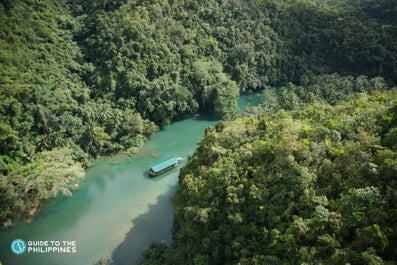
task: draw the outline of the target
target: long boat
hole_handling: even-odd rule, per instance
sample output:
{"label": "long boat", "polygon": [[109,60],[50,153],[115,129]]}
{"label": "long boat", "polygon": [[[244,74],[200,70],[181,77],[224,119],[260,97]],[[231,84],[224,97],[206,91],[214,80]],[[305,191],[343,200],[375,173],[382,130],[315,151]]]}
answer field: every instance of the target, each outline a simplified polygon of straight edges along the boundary
{"label": "long boat", "polygon": [[167,158],[156,163],[149,168],[148,173],[151,176],[156,176],[175,167],[182,158],[177,158],[172,156]]}

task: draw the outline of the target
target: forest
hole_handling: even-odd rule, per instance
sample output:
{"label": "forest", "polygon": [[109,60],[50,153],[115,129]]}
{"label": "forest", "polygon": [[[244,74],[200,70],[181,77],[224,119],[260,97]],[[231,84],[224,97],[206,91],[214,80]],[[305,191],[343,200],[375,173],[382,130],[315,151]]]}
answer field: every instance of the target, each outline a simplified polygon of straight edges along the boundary
{"label": "forest", "polygon": [[171,248],[161,243],[154,244],[144,253],[145,258],[140,264],[326,264],[396,264],[397,252],[397,187],[396,183],[397,169],[397,89],[386,91],[364,92],[348,96],[334,104],[328,102],[327,98],[311,103],[301,101],[290,108],[291,104],[283,105],[283,98],[266,93],[261,110],[250,110],[245,116],[229,121],[223,121],[208,129],[196,152],[181,171],[178,188],[173,200],[174,208],[174,241]]}
{"label": "forest", "polygon": [[[167,124],[198,112],[215,112],[222,121],[208,130],[197,151],[181,174],[179,187],[174,199],[175,215],[174,243],[172,247],[156,244],[147,250],[142,264],[189,264],[344,264],[381,264],[396,259],[396,208],[396,106],[395,85],[397,81],[397,3],[392,0],[335,1],[331,0],[191,0],[187,1],[93,0],[2,0],[0,4],[0,174],[0,227],[7,228],[17,219],[31,221],[47,200],[60,194],[69,195],[84,176],[84,170],[95,158],[122,152],[133,154],[154,133]],[[237,99],[241,93],[250,93],[255,90],[263,91],[263,105],[246,109],[245,117],[236,117]]]}

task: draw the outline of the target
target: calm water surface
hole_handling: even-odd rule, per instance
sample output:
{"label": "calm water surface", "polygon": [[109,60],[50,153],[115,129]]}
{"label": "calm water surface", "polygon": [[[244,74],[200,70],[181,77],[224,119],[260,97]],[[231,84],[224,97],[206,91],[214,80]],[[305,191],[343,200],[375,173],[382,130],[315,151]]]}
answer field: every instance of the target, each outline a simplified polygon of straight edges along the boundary
{"label": "calm water surface", "polygon": [[[201,116],[173,123],[152,137],[136,155],[130,157],[122,156],[100,159],[86,171],[86,178],[81,184],[81,188],[71,197],[60,197],[49,201],[36,219],[30,224],[17,223],[11,229],[0,232],[0,261],[5,265],[90,265],[102,257],[112,257],[116,265],[126,265],[135,264],[140,260],[142,251],[153,241],[170,243],[173,218],[173,211],[170,199],[174,192],[177,185],[179,169],[186,161],[187,156],[192,154],[195,150],[198,142],[204,134],[205,129],[217,121],[208,116]],[[76,241],[76,253],[70,254],[26,253],[22,255],[14,255],[10,249],[10,244],[15,238],[20,238],[26,241]],[[149,178],[146,172],[150,164],[171,155],[185,158],[178,167],[155,178]],[[240,98],[239,104],[241,109],[248,103],[255,105],[260,102],[258,94],[252,94]]]}

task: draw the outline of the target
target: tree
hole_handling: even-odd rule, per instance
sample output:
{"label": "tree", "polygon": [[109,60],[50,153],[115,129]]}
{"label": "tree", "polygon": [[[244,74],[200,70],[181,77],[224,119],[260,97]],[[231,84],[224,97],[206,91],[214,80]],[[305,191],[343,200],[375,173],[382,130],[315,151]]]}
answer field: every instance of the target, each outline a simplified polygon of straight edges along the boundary
{"label": "tree", "polygon": [[66,147],[50,150],[41,153],[31,162],[11,172],[8,178],[9,185],[15,186],[15,190],[19,193],[18,199],[14,202],[14,206],[28,218],[36,214],[40,208],[42,203],[51,197],[55,197],[59,194],[71,196],[71,187],[84,177],[85,173],[82,165],[74,161],[72,155],[72,150]]}
{"label": "tree", "polygon": [[200,103],[203,110],[206,111],[211,110],[216,112],[222,117],[232,117],[237,109],[237,99],[239,95],[239,91],[236,83],[229,79],[226,74],[223,73],[223,69],[220,63],[214,60],[208,61],[199,60],[194,63],[193,79],[200,89],[201,97]]}
{"label": "tree", "polygon": [[[386,146],[380,146],[383,130],[380,120],[372,117],[384,117],[395,103],[396,91],[376,93],[372,96],[365,94],[354,95],[342,102],[331,105],[323,101],[295,107],[291,112],[286,110],[224,121],[208,129],[196,152],[181,171],[178,188],[172,200],[174,205],[174,240],[172,248],[167,250],[181,262],[165,259],[164,263],[179,264],[252,264],[266,262],[273,264],[291,263],[326,264],[365,264],[381,264],[395,260],[395,245],[394,234],[396,230],[395,214],[396,190],[391,175],[395,174],[395,152]],[[349,129],[342,134],[334,133]],[[342,80],[336,79],[332,86]]]}

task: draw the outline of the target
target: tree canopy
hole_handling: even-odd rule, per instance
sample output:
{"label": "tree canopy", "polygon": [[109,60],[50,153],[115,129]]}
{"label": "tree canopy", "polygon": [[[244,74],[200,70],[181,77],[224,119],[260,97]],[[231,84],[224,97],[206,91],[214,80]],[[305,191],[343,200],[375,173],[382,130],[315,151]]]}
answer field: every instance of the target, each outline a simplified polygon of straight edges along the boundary
{"label": "tree canopy", "polygon": [[229,121],[222,121],[207,131],[196,152],[181,171],[178,188],[173,200],[175,217],[172,248],[154,243],[144,254],[145,258],[141,264],[149,264],[161,260],[165,264],[395,264],[397,220],[396,215],[397,173],[396,114],[397,90],[389,92],[360,93],[347,96],[334,105],[321,101],[300,104],[289,110],[266,111],[264,106],[259,114],[252,114]]}
{"label": "tree canopy", "polygon": [[[394,1],[385,0],[379,1],[363,0],[353,4],[347,1],[294,0],[282,1],[271,0],[259,1],[200,1],[72,0],[63,1],[35,0],[5,0],[0,2],[0,143],[0,170],[1,184],[0,223],[9,225],[11,218],[37,211],[42,201],[66,187],[70,177],[63,175],[52,178],[50,167],[34,175],[26,174],[25,170],[34,168],[50,159],[46,154],[59,151],[73,159],[75,168],[88,165],[90,160],[98,156],[122,152],[133,153],[159,128],[173,121],[198,112],[216,112],[223,120],[234,119],[238,94],[274,86],[283,87],[280,91],[266,90],[268,95],[277,95],[278,99],[272,98],[263,109],[294,111],[296,106],[327,96],[334,104],[346,93],[381,89],[397,81],[397,45]],[[31,191],[32,205],[25,200],[13,201],[15,197],[25,198],[24,191]],[[26,180],[46,176],[35,189]],[[214,146],[214,153],[225,151]],[[392,136],[385,136],[385,141],[392,141]],[[307,94],[301,87],[308,88]]]}

